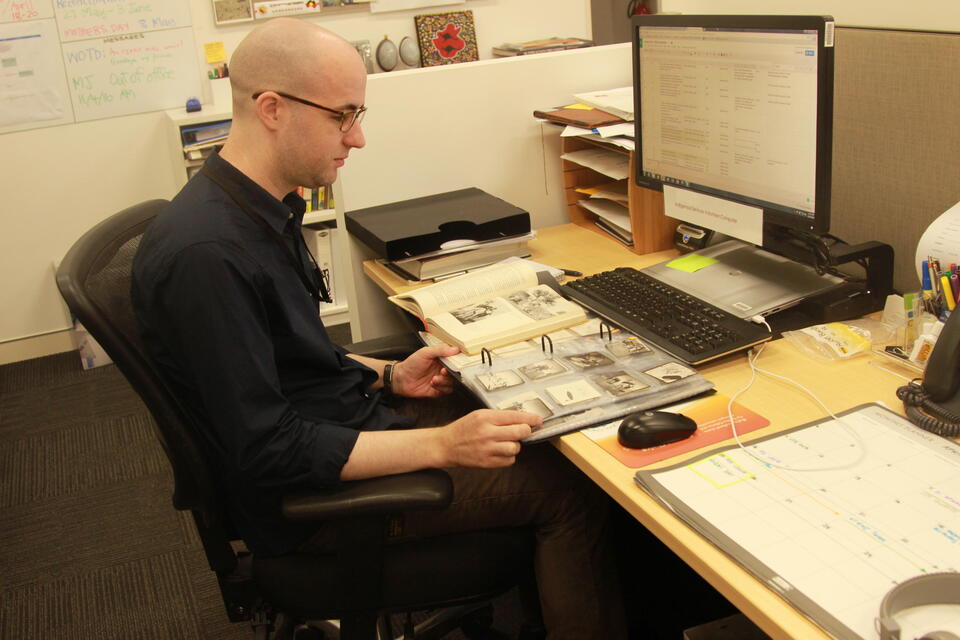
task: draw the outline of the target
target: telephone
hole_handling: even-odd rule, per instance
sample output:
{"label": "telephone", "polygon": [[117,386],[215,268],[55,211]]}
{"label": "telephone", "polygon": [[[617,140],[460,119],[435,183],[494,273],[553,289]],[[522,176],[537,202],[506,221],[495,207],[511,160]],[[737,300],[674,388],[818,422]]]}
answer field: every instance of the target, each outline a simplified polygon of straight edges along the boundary
{"label": "telephone", "polygon": [[960,437],[960,313],[953,312],[948,319],[927,362],[922,383],[918,378],[897,390],[897,395],[903,402],[908,419],[919,427],[945,437],[955,438]]}

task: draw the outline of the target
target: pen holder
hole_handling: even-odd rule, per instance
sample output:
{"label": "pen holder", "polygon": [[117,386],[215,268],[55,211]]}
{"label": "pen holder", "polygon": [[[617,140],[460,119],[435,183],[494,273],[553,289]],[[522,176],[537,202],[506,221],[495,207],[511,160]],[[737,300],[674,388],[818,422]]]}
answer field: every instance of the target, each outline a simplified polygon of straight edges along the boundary
{"label": "pen holder", "polygon": [[229,78],[215,78],[210,80],[212,101],[215,106],[219,108],[229,108],[232,104],[232,97],[231,86]]}

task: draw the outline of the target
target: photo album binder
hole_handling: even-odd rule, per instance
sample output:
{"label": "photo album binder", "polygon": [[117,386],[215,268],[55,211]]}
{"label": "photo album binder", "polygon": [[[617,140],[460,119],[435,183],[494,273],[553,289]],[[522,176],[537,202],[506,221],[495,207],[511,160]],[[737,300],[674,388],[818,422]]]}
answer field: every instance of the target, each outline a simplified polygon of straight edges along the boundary
{"label": "photo album binder", "polygon": [[[539,415],[545,420],[524,443],[536,442],[640,411],[674,403],[711,391],[714,385],[691,368],[630,333],[614,329],[594,317],[578,325],[498,349],[484,350],[477,356],[459,354],[442,360],[448,368],[487,408],[521,410]],[[438,344],[444,341],[423,331],[420,338],[427,344]]]}

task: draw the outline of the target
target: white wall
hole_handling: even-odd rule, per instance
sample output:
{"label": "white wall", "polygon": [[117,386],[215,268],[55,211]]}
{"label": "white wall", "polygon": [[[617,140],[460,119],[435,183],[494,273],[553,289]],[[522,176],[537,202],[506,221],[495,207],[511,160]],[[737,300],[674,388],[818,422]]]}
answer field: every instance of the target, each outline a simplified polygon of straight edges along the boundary
{"label": "white wall", "polygon": [[880,27],[940,31],[960,31],[960,3],[955,0],[921,0],[905,3],[900,0],[775,0],[722,0],[659,0],[659,11],[713,14],[727,13],[736,14],[773,14],[832,15],[840,26]]}
{"label": "white wall", "polygon": [[[0,216],[0,335],[0,362],[15,360],[10,347],[13,341],[65,330],[70,321],[54,284],[52,262],[61,257],[83,231],[117,210],[146,199],[173,196],[176,186],[169,154],[165,116],[161,111],[79,124],[73,124],[0,135],[0,174],[2,181]],[[589,0],[553,0],[546,12],[542,0],[472,0],[466,4],[382,14],[359,10],[309,19],[322,24],[350,39],[369,39],[374,46],[386,34],[397,44],[404,35],[415,35],[414,14],[463,9],[473,10],[481,58],[488,58],[491,47],[504,41],[529,39],[552,35],[590,37]],[[224,41],[228,55],[251,27],[251,22],[222,28],[213,24],[211,0],[190,0],[198,57],[202,62],[202,44],[211,41]],[[376,178],[372,178],[369,188],[377,189]],[[22,357],[41,355],[27,351]]]}

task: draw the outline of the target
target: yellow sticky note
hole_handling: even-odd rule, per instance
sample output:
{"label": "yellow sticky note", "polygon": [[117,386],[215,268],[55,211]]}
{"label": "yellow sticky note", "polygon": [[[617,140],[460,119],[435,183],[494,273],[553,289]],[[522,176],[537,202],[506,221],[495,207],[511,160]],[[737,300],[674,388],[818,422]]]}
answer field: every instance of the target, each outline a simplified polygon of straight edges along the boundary
{"label": "yellow sticky note", "polygon": [[699,255],[694,253],[690,253],[668,262],[666,266],[672,268],[688,273],[693,273],[701,269],[716,263],[716,259]]}
{"label": "yellow sticky note", "polygon": [[223,41],[206,43],[204,45],[205,60],[209,64],[214,64],[228,61],[227,58]]}
{"label": "yellow sticky note", "polygon": [[595,107],[581,103],[575,103],[567,105],[562,108],[568,109],[591,110]]}

